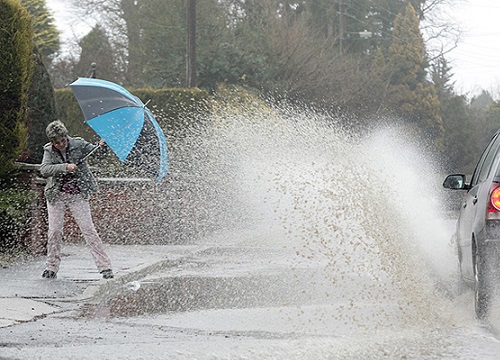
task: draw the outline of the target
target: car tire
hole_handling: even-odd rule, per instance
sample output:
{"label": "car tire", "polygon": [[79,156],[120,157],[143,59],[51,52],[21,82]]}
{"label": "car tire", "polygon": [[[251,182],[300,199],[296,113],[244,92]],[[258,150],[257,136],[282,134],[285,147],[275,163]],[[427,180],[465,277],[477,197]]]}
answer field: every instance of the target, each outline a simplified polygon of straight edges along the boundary
{"label": "car tire", "polygon": [[475,287],[474,286],[475,294],[475,307],[476,317],[481,320],[483,320],[487,318],[489,314],[492,286],[491,279],[492,274],[491,261],[486,254],[487,253],[476,244],[474,247],[474,265]]}

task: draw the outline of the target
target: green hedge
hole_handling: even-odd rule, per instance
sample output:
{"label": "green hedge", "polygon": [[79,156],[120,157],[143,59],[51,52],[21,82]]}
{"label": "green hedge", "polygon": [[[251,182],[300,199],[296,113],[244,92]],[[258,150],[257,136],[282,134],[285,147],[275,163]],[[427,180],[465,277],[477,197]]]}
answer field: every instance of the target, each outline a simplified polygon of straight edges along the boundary
{"label": "green hedge", "polygon": [[33,36],[29,14],[18,1],[10,0],[0,0],[0,110],[0,177],[7,177],[14,170],[14,162],[27,146],[28,131],[26,125],[27,97],[33,65]]}
{"label": "green hedge", "polygon": [[20,240],[28,225],[29,221],[29,209],[33,200],[34,194],[28,190],[21,190],[9,189],[0,191],[0,253],[6,251],[20,248],[24,245]]}
{"label": "green hedge", "polygon": [[39,51],[35,47],[34,52],[34,60],[35,64],[32,77],[28,98],[29,115],[28,116],[28,127],[29,131],[28,146],[27,150],[21,159],[23,162],[34,163],[40,163],[43,155],[43,145],[47,142],[47,138],[45,134],[45,128],[51,122],[57,119],[54,95],[54,89],[47,71],[42,61]]}

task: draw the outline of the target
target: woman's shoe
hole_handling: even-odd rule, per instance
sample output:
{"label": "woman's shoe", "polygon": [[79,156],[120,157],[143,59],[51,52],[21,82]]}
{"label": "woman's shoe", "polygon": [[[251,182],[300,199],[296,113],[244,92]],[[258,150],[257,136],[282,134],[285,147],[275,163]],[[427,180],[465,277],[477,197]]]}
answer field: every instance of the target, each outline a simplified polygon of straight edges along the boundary
{"label": "woman's shoe", "polygon": [[106,279],[110,279],[114,278],[114,277],[113,273],[111,269],[106,269],[108,270],[104,270],[99,273],[102,274],[103,278]]}
{"label": "woman's shoe", "polygon": [[53,279],[57,278],[57,276],[56,272],[49,270],[46,269],[42,274],[42,278]]}

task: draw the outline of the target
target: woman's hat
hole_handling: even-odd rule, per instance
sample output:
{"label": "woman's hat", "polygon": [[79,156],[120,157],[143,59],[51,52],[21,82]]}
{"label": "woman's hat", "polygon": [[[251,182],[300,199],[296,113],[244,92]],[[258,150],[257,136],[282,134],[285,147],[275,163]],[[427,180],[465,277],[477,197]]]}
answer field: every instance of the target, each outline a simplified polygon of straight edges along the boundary
{"label": "woman's hat", "polygon": [[59,120],[57,120],[48,124],[46,128],[46,134],[49,140],[52,141],[56,139],[64,137],[68,135],[68,131],[64,124]]}

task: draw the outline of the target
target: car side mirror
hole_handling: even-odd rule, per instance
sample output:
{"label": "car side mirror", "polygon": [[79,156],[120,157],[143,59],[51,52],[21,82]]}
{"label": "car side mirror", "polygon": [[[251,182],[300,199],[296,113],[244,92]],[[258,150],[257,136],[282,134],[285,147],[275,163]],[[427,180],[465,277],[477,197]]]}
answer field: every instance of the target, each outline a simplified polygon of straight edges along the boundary
{"label": "car side mirror", "polygon": [[466,183],[466,176],[462,174],[455,174],[447,176],[443,183],[443,187],[447,189],[456,190],[463,190],[468,189],[468,185]]}

